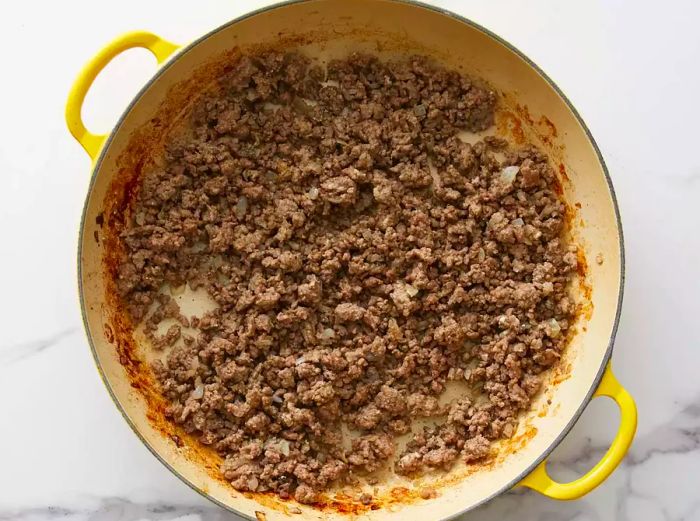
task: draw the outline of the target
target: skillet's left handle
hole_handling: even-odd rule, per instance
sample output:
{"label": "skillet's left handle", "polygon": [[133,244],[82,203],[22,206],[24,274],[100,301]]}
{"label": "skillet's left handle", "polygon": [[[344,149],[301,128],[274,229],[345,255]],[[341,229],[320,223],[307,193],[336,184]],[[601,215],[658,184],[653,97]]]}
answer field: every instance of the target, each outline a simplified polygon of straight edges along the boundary
{"label": "skillet's left handle", "polygon": [[611,398],[617,403],[621,414],[620,427],[617,434],[607,452],[597,464],[582,477],[569,483],[560,483],[553,480],[548,474],[546,468],[546,459],[537,466],[534,470],[517,485],[527,487],[553,499],[564,500],[572,500],[577,499],[590,492],[608,478],[617,467],[630,447],[636,431],[637,423],[637,411],[635,403],[631,396],[616,379],[609,362],[600,384],[593,397],[604,396]]}
{"label": "skillet's left handle", "polygon": [[121,35],[108,44],[95,55],[85,66],[76,79],[69,93],[66,108],[65,115],[69,131],[83,147],[93,161],[96,159],[108,135],[99,135],[91,133],[85,126],[82,119],[81,112],[84,100],[87,93],[98,74],[118,55],[126,50],[137,47],[145,48],[155,55],[158,64],[163,63],[179,46],[165,40],[154,34],[144,31],[135,31]]}

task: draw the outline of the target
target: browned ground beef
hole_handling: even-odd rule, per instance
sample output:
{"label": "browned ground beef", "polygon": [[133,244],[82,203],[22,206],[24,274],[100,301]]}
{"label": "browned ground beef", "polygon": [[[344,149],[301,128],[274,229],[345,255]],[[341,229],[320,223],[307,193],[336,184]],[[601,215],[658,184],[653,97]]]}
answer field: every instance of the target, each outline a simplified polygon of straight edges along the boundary
{"label": "browned ground beef", "polygon": [[[388,64],[373,57],[354,55],[320,68],[298,54],[242,57],[220,81],[221,91],[200,101],[191,116],[188,133],[170,142],[161,167],[144,176],[133,209],[133,218],[122,237],[127,254],[119,270],[118,288],[134,321],[144,323],[155,349],[167,349],[153,367],[170,405],[166,414],[224,457],[222,472],[237,490],[272,491],[312,503],[324,489],[391,463],[398,473],[409,475],[431,469],[449,469],[459,457],[469,463],[488,457],[492,441],[513,435],[518,419],[540,387],[541,373],[559,360],[575,310],[566,290],[576,268],[576,249],[565,241],[565,206],[555,190],[556,178],[545,156],[532,147],[516,149],[493,137],[469,145],[456,137],[459,130],[483,131],[493,124],[497,96],[482,84],[418,58]],[[219,306],[214,312],[190,319],[184,317],[165,286],[176,287],[204,288]],[[438,400],[450,379],[467,382],[473,393],[444,406]],[[405,451],[397,452],[396,436],[411,431],[413,418],[434,417],[438,425],[415,432]],[[162,335],[155,328],[165,317],[179,320]],[[343,440],[342,423],[361,434],[351,441]]]}

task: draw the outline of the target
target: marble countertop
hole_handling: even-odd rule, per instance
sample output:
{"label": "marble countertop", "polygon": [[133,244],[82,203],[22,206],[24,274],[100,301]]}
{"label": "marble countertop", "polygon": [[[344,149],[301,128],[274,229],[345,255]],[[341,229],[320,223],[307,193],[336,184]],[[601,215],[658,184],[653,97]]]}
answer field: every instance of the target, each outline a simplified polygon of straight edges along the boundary
{"label": "marble countertop", "polygon": [[[78,225],[90,169],[88,158],[67,132],[62,115],[66,94],[79,68],[109,39],[126,30],[146,28],[183,43],[230,19],[267,2],[208,0],[195,3],[127,0],[102,3],[74,0],[67,2],[13,2],[0,20],[0,94],[0,235],[1,289],[0,376],[0,520],[45,521],[56,519],[106,521],[235,519],[198,495],[169,473],[137,440],[110,401],[95,370],[82,328],[76,293],[75,255]],[[512,42],[550,74],[580,111],[595,136],[608,163],[621,206],[627,248],[627,278],[624,307],[612,363],[619,378],[636,398],[640,417],[638,435],[625,463],[598,489],[577,502],[558,503],[528,491],[509,492],[463,518],[472,521],[519,519],[550,521],[700,520],[700,303],[700,157],[698,147],[700,112],[700,32],[697,27],[700,5],[695,2],[592,2],[445,0],[433,2],[466,15]],[[117,59],[91,90],[84,112],[90,129],[107,130],[143,82],[153,73],[154,61],[145,51],[129,51]],[[612,402],[595,400],[555,453],[550,466],[556,478],[573,478],[590,468],[606,449],[617,427],[617,413]]]}

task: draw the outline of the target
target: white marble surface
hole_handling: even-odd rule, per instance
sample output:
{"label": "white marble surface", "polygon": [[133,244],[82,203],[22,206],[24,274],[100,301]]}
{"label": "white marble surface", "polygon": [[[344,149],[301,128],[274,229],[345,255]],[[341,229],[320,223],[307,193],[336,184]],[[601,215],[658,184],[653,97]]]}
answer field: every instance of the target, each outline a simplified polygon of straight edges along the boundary
{"label": "white marble surface", "polygon": [[[0,520],[43,521],[53,519],[110,521],[234,519],[187,488],[156,461],[134,436],[112,404],[95,371],[81,325],[77,299],[75,256],[79,216],[88,181],[89,160],[64,129],[63,104],[71,81],[84,62],[110,38],[128,29],[147,28],[182,43],[264,2],[211,0],[194,2],[73,0],[69,2],[11,2],[0,16],[0,264],[0,455]],[[624,308],[613,360],[616,373],[638,401],[640,417],[638,436],[626,461],[604,485],[580,501],[561,504],[523,490],[507,494],[465,517],[469,520],[529,519],[547,521],[700,520],[700,336],[698,329],[700,282],[700,157],[698,150],[700,111],[700,33],[697,26],[700,9],[698,2],[544,1],[443,0],[434,2],[469,16],[517,45],[556,80],[584,116],[606,157],[619,198],[626,236],[627,280]],[[153,59],[143,51],[127,52],[97,81],[84,112],[91,129],[106,130],[153,69]],[[554,455],[554,475],[569,479],[586,470],[600,457],[617,426],[617,413],[611,404],[594,402]]]}

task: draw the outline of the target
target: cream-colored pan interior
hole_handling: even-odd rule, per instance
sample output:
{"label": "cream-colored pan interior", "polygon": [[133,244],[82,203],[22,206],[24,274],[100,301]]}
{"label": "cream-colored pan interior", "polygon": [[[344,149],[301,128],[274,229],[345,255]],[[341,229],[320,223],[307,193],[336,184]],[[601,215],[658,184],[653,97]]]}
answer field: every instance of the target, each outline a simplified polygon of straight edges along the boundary
{"label": "cream-colored pan interior", "polygon": [[[217,30],[176,55],[140,95],[121,120],[96,167],[86,205],[81,240],[81,295],[85,318],[95,355],[106,383],[129,421],[154,452],[187,482],[216,501],[253,519],[256,511],[265,513],[269,521],[288,518],[319,519],[445,519],[472,507],[512,485],[553,446],[584,405],[606,361],[618,311],[621,282],[620,230],[613,197],[602,163],[586,131],[563,98],[537,70],[513,50],[479,28],[432,9],[405,3],[381,0],[313,0],[264,10]],[[561,372],[552,376],[552,383],[539,400],[529,418],[522,422],[514,441],[502,449],[505,456],[480,469],[457,469],[448,478],[432,484],[438,497],[423,501],[417,491],[432,480],[392,482],[382,487],[379,494],[385,500],[380,509],[364,511],[350,498],[330,498],[325,509],[302,507],[303,515],[291,513],[299,506],[281,502],[269,496],[246,497],[214,477],[212,471],[197,461],[187,443],[177,443],[149,418],[146,401],[127,375],[117,350],[112,313],[106,297],[103,271],[104,237],[111,220],[103,215],[105,197],[113,180],[126,174],[123,156],[139,129],[167,127],[168,122],[152,119],[165,104],[173,102],[182,82],[232,49],[261,45],[296,45],[310,55],[327,57],[360,50],[392,54],[427,53],[446,65],[484,78],[500,93],[503,104],[502,127],[512,135],[522,132],[548,150],[561,174],[566,198],[575,212],[574,239],[582,246],[587,260],[586,284],[590,289],[590,303],[567,352]],[[338,509],[355,510],[356,514],[338,513]]]}

